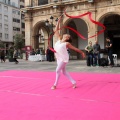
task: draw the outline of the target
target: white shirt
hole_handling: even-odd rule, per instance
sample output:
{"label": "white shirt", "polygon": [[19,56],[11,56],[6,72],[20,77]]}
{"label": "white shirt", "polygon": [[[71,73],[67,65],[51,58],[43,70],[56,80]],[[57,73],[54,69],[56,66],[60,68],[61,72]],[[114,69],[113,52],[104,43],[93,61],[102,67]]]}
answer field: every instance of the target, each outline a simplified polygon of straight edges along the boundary
{"label": "white shirt", "polygon": [[55,55],[58,61],[59,60],[64,62],[68,62],[69,60],[69,56],[66,46],[66,42],[60,42],[60,40],[59,40],[55,43],[55,47],[54,48],[56,52]]}

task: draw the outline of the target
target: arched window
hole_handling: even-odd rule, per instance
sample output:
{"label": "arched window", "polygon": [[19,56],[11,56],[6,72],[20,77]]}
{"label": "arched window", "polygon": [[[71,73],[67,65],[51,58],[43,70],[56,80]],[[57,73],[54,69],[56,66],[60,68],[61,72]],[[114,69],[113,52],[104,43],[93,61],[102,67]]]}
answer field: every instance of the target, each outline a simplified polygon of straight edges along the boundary
{"label": "arched window", "polygon": [[38,5],[43,5],[48,4],[48,0],[38,0]]}

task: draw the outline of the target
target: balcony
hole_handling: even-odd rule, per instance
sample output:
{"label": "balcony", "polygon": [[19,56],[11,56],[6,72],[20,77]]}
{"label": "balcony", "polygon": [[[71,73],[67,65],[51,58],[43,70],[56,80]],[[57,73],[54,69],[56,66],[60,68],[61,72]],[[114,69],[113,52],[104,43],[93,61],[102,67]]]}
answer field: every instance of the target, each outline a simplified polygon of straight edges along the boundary
{"label": "balcony", "polygon": [[48,0],[39,0],[38,3],[38,5],[43,5],[48,4]]}
{"label": "balcony", "polygon": [[3,0],[0,0],[0,2],[1,2],[8,5],[16,7],[20,7],[14,2],[7,1]]}
{"label": "balcony", "polygon": [[85,2],[89,0],[51,0],[51,2],[48,1],[50,0],[37,0],[39,1],[32,0],[30,4],[29,2],[29,4],[24,6],[28,7],[32,7],[39,6],[44,6],[48,4],[48,5],[53,4],[67,3],[71,4],[71,2],[75,3],[80,2]]}

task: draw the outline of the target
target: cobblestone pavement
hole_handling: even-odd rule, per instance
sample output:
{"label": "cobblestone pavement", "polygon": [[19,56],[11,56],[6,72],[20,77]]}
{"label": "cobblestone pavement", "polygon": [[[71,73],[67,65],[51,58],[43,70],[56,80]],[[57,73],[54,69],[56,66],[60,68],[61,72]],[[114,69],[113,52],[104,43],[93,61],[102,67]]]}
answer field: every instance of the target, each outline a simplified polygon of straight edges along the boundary
{"label": "cobblestone pavement", "polygon": [[[29,70],[44,71],[55,71],[56,67],[56,62],[50,62],[46,61],[40,62],[33,62],[19,59],[19,64],[15,64],[14,62],[9,62],[7,59],[5,63],[0,63],[0,71],[13,70]],[[86,61],[84,60],[70,60],[70,61],[67,66],[67,70],[70,72],[93,72],[98,73],[96,72],[107,73],[120,73],[120,67],[114,67],[112,68],[108,66],[109,67],[90,67],[86,66]],[[120,60],[117,62],[120,63]]]}

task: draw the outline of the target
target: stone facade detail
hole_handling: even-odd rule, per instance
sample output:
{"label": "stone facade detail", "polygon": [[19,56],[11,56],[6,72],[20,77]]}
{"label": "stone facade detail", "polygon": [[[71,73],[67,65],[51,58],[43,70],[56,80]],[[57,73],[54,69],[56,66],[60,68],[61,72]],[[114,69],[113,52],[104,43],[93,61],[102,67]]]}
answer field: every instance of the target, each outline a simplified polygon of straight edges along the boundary
{"label": "stone facade detail", "polygon": [[[46,27],[45,24],[46,19],[49,19],[51,15],[55,18],[58,18],[63,12],[66,7],[67,9],[67,14],[75,16],[78,15],[85,13],[89,11],[92,12],[92,18],[97,21],[100,21],[107,16],[111,14],[115,14],[119,15],[120,13],[120,0],[93,0],[96,2],[90,3],[86,0],[72,0],[68,2],[68,0],[63,0],[65,1],[59,0],[57,1],[59,2],[53,2],[53,0],[48,0],[48,4],[42,5],[38,5],[38,0],[32,0],[35,2],[31,3],[33,1],[31,0],[25,0],[26,7],[23,10],[27,11],[25,13],[26,33],[26,45],[32,45],[33,48],[36,48],[35,42],[35,38],[31,36],[35,36],[36,35],[38,31],[37,30],[36,24],[39,23],[38,27],[44,27],[48,34],[46,34],[45,38],[47,39],[50,34],[50,32],[49,28]],[[87,34],[88,32],[88,37],[94,35],[98,30],[98,26],[92,23],[91,22],[88,18],[88,16],[84,16],[86,17],[81,18],[86,24],[88,28]],[[62,25],[67,25],[70,21],[71,19],[65,16],[62,22]],[[94,42],[95,39],[99,39],[96,37],[91,39],[90,40]],[[54,26],[56,24],[55,21],[53,22]],[[47,47],[47,42],[45,48],[46,49]]]}

